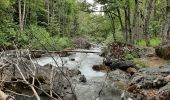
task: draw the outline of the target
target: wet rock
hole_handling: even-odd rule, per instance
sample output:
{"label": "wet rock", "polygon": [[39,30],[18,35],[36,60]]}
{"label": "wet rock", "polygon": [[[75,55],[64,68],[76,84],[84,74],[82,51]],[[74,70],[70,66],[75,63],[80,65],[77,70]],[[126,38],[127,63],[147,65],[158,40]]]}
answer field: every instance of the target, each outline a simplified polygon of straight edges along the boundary
{"label": "wet rock", "polygon": [[165,59],[170,59],[170,44],[165,44],[167,45],[162,45],[157,47],[155,50],[155,51],[157,55],[158,56]]}
{"label": "wet rock", "polygon": [[131,61],[122,61],[118,62],[115,62],[110,65],[110,67],[112,70],[115,69],[120,69],[125,71],[130,67],[135,67],[135,64]]}
{"label": "wet rock", "polygon": [[83,75],[81,75],[79,79],[80,82],[87,82],[86,77]]}
{"label": "wet rock", "polygon": [[99,64],[101,65],[93,65],[92,69],[96,71],[104,71],[108,72],[111,71],[110,67],[107,66],[103,64]]}
{"label": "wet rock", "polygon": [[70,58],[70,61],[75,61],[75,58]]}
{"label": "wet rock", "polygon": [[72,77],[77,76],[81,74],[80,70],[76,69],[72,69],[68,71],[70,72],[69,76]]}

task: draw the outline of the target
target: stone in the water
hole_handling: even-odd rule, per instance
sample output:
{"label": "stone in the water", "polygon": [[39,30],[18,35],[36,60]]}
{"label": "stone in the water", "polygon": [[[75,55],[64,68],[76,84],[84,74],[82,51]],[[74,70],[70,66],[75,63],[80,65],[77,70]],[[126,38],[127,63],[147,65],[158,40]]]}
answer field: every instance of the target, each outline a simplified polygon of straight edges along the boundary
{"label": "stone in the water", "polygon": [[107,66],[103,64],[99,64],[101,65],[93,65],[92,69],[96,71],[104,71],[108,72],[111,71],[110,67]]}
{"label": "stone in the water", "polygon": [[83,75],[81,75],[79,79],[80,82],[87,82],[86,77]]}
{"label": "stone in the water", "polygon": [[70,58],[70,61],[75,61],[75,58]]}

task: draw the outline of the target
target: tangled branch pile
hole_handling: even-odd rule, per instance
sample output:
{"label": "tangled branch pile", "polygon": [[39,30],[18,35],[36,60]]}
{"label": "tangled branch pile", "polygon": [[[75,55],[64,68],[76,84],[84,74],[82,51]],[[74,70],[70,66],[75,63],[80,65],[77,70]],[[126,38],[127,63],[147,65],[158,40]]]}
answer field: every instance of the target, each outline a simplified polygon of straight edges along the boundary
{"label": "tangled branch pile", "polygon": [[31,58],[29,54],[30,60],[22,57],[21,52],[17,51],[15,57],[7,56],[5,56],[1,57],[0,62],[0,90],[1,88],[0,95],[0,100],[5,100],[8,98],[20,100],[41,100],[45,99],[46,100],[50,99],[59,100],[76,100],[76,97],[70,78],[79,74],[81,73],[78,71],[70,70],[67,68],[59,66],[58,67],[50,65],[50,64],[43,66],[36,64]]}

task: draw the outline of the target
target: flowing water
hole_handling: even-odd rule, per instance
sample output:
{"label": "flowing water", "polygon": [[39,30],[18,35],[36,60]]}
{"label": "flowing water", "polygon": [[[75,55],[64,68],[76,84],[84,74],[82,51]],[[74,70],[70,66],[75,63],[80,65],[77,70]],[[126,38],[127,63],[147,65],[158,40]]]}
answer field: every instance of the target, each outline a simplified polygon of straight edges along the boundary
{"label": "flowing water", "polygon": [[[102,64],[103,62],[103,57],[99,56],[99,54],[95,53],[74,53],[69,56],[65,57],[60,57],[57,55],[54,56],[54,58],[56,61],[58,65],[58,66],[62,66],[67,67],[70,69],[78,69],[82,72],[80,73],[85,76],[87,80],[87,82],[86,83],[82,83],[76,84],[75,91],[76,91],[77,99],[80,100],[120,100],[120,94],[116,94],[113,99],[112,91],[111,88],[107,88],[109,89],[105,91],[108,93],[109,93],[110,97],[108,95],[105,97],[98,97],[98,94],[101,89],[106,77],[106,73],[101,72],[97,72],[92,69],[92,66],[98,64]],[[57,66],[54,60],[50,57],[40,57],[42,58],[35,59],[33,60],[37,63],[42,66],[46,65],[47,64],[51,64],[55,66]],[[91,48],[90,51],[95,51],[99,52],[101,51],[101,47],[97,47],[95,48]],[[78,49],[81,50],[83,49]],[[87,49],[86,51],[88,51]]]}
{"label": "flowing water", "polygon": [[[43,57],[36,59],[34,59],[34,62],[38,63],[39,65],[43,66],[47,64],[51,64],[55,66],[62,66],[67,67],[70,69],[79,69],[83,75],[85,75],[86,78],[89,79],[96,77],[104,76],[106,74],[102,72],[97,72],[92,69],[92,66],[98,64],[102,64],[103,60],[103,57],[99,56],[99,54],[93,53],[74,53],[69,56],[67,57],[59,57],[59,55],[54,56],[55,61],[54,61],[52,57]],[[93,48],[90,50],[89,51],[96,51],[98,52],[102,49],[97,48]],[[83,49],[78,49],[79,51]],[[55,60],[57,63],[57,65],[56,65]],[[71,60],[74,59],[74,61]],[[89,50],[85,50],[87,51]]]}

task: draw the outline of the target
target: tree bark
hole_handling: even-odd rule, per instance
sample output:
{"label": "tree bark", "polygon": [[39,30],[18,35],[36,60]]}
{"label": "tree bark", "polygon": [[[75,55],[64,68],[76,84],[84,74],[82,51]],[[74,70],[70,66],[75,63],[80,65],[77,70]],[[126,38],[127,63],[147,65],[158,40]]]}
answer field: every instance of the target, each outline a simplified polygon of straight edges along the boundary
{"label": "tree bark", "polygon": [[114,14],[113,16],[111,12],[109,12],[108,15],[111,21],[112,29],[113,40],[116,41],[115,32],[115,19]]}
{"label": "tree bark", "polygon": [[129,35],[129,41],[131,44],[132,40],[132,36],[131,27],[131,23],[130,14],[131,16],[130,7],[130,2],[131,1],[127,0],[127,23],[128,23],[127,27]]}
{"label": "tree bark", "polygon": [[19,21],[20,31],[23,31],[22,24],[22,18],[21,5],[21,0],[18,0],[19,13]]}
{"label": "tree bark", "polygon": [[120,23],[122,32],[124,33],[124,27],[121,16],[120,9],[117,7],[116,9],[118,14],[118,18]]}
{"label": "tree bark", "polygon": [[139,35],[138,30],[138,20],[139,14],[138,10],[139,6],[139,1],[137,0],[135,0],[135,5],[134,12],[133,25],[133,39],[134,41],[132,42],[136,41],[137,37],[138,33]]}
{"label": "tree bark", "polygon": [[145,39],[147,43],[148,46],[148,29],[150,22],[151,16],[153,9],[154,5],[153,5],[155,0],[149,0],[149,1],[148,5],[146,9],[147,9],[147,12],[146,17],[144,21],[143,32]]}
{"label": "tree bark", "polygon": [[[26,12],[26,0],[23,1],[24,4],[23,4],[23,10],[22,10],[22,3],[21,0],[18,0],[18,7],[19,7],[19,26],[20,26],[20,30],[21,32],[24,30],[24,22],[25,22],[25,12]],[[23,12],[22,12],[23,11]]]}
{"label": "tree bark", "polygon": [[50,22],[50,0],[47,0],[47,15],[48,25]]}
{"label": "tree bark", "polygon": [[128,42],[128,31],[127,24],[128,26],[127,17],[127,12],[126,8],[124,8],[125,20],[125,41]]}
{"label": "tree bark", "polygon": [[163,27],[163,42],[168,42],[168,36],[170,33],[170,0],[167,0],[166,14],[165,25]]}
{"label": "tree bark", "polygon": [[124,7],[125,21],[125,26],[126,40],[128,42],[132,42],[132,37],[131,26],[130,13],[131,13],[130,10],[130,4],[129,0],[127,0],[126,3],[126,7]]}

